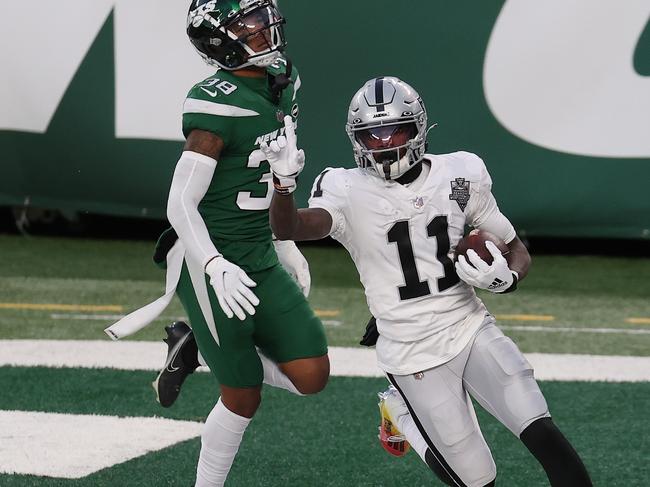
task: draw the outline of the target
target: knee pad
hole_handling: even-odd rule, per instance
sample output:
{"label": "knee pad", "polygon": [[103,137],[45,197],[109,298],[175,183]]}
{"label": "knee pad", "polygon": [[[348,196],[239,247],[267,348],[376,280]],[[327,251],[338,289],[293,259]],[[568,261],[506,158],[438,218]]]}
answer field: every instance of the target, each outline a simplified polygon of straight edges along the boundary
{"label": "knee pad", "polygon": [[472,415],[466,413],[467,405],[460,403],[456,397],[450,397],[441,403],[431,408],[428,414],[430,415],[432,423],[436,425],[441,440],[445,447],[454,452],[460,452],[464,450],[465,444],[470,437],[478,431],[478,426],[474,421]]}
{"label": "knee pad", "polygon": [[517,436],[532,422],[538,418],[548,416],[548,405],[534,377],[534,372],[532,366],[511,339],[503,335],[499,331],[499,335],[490,337],[484,345],[486,354],[486,363],[496,378],[499,385],[503,387],[503,411],[498,411],[505,425]]}

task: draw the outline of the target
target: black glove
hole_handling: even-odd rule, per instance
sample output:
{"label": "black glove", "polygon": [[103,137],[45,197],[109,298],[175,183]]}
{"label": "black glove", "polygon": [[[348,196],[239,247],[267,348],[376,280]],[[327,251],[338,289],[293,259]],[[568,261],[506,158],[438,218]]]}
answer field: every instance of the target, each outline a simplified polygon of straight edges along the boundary
{"label": "black glove", "polygon": [[165,263],[168,253],[177,241],[178,236],[174,229],[170,227],[163,232],[157,241],[153,257],[154,263],[160,265]]}
{"label": "black glove", "polygon": [[370,318],[370,319],[366,326],[365,332],[359,344],[364,346],[371,347],[375,345],[379,336],[376,324],[376,320],[374,316]]}
{"label": "black glove", "polygon": [[267,77],[269,85],[270,90],[272,95],[273,103],[277,105],[279,103],[283,90],[293,83],[291,79],[292,67],[292,63],[289,58],[285,58],[287,62],[286,67],[285,73],[281,73],[276,75],[271,75],[269,72]]}

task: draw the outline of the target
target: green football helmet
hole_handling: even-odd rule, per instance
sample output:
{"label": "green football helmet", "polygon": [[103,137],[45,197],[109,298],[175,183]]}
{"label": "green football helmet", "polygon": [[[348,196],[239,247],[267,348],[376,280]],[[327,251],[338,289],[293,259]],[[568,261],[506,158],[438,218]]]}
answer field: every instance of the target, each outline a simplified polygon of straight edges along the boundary
{"label": "green football helmet", "polygon": [[286,45],[283,27],[285,21],[278,9],[275,2],[270,0],[192,0],[187,19],[187,33],[192,43],[206,63],[228,70],[234,70],[253,65],[263,67],[273,64],[280,56]]}

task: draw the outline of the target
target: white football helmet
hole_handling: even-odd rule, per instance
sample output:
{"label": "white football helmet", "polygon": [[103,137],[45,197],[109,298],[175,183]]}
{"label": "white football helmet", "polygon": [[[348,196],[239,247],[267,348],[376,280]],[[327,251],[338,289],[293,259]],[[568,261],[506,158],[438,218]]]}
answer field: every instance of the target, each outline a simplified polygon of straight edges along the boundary
{"label": "white football helmet", "polygon": [[427,113],[420,96],[411,86],[395,77],[379,77],[370,80],[354,95],[350,104],[346,126],[346,131],[352,144],[356,162],[359,167],[368,170],[374,174],[387,180],[393,180],[400,177],[416,164],[421,162],[426,151]]}

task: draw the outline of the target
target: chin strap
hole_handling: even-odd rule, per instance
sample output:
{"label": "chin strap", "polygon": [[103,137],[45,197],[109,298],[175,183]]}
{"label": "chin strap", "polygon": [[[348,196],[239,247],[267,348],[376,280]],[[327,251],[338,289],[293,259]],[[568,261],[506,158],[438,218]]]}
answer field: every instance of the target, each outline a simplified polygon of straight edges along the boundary
{"label": "chin strap", "polygon": [[291,79],[292,69],[292,63],[289,58],[285,58],[287,63],[286,66],[286,72],[275,75],[268,74],[268,80],[273,99],[273,103],[277,104],[279,101],[283,90],[293,83]]}

